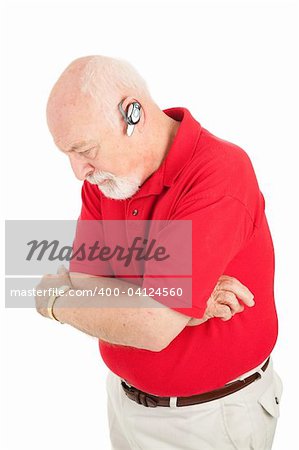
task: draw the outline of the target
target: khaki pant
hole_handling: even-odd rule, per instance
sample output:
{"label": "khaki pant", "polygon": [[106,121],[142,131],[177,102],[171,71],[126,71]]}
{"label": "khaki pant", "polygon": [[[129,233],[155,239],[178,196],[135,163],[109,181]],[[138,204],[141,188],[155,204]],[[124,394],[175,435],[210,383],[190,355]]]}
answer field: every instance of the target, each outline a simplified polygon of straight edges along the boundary
{"label": "khaki pant", "polygon": [[176,397],[171,397],[171,407],[160,407],[152,408],[137,404],[126,396],[121,386],[121,379],[109,370],[106,382],[108,398],[108,417],[112,450],[267,450],[271,449],[279,413],[279,404],[282,392],[282,381],[273,369],[272,358],[269,365],[265,373],[260,370],[261,364],[257,368],[262,377],[243,389],[224,398],[201,404],[182,407],[176,407]]}

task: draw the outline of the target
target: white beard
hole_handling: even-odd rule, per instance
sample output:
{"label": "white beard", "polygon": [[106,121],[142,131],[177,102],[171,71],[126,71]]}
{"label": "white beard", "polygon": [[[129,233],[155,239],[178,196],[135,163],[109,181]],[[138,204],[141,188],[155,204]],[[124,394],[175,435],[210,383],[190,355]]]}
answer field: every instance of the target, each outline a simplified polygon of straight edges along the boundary
{"label": "white beard", "polygon": [[[92,184],[96,184],[101,192],[108,198],[119,200],[124,200],[129,198],[133,196],[139,189],[141,182],[140,178],[136,176],[124,177],[118,177],[109,172],[105,172],[101,171],[88,176],[85,178]],[[102,184],[101,184],[104,180],[108,180]]]}

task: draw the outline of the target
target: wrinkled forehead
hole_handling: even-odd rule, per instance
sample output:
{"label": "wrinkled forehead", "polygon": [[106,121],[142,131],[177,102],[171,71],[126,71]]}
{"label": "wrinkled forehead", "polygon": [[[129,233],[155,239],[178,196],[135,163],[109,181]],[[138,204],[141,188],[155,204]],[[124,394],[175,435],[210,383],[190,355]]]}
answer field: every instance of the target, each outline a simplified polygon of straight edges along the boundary
{"label": "wrinkled forehead", "polygon": [[93,129],[98,129],[100,125],[99,121],[100,117],[100,113],[98,105],[90,98],[78,92],[70,92],[61,91],[50,97],[47,107],[47,121],[49,129],[55,141],[60,138],[61,135],[74,134],[79,135],[79,138],[93,132]]}
{"label": "wrinkled forehead", "polygon": [[51,90],[48,100],[46,112],[48,127],[56,143],[61,142],[61,147],[78,141],[92,139],[97,139],[100,133],[102,139],[108,131],[109,126],[106,121],[101,100],[93,98],[90,94],[82,92],[80,71],[71,71],[69,70],[62,74]]}
{"label": "wrinkled forehead", "polygon": [[92,99],[87,96],[88,95],[82,93],[80,86],[75,80],[62,78],[55,84],[50,93],[48,99],[46,111],[47,115],[47,119],[50,121],[58,115],[63,114],[77,110],[84,110],[85,107],[91,109],[92,105]]}

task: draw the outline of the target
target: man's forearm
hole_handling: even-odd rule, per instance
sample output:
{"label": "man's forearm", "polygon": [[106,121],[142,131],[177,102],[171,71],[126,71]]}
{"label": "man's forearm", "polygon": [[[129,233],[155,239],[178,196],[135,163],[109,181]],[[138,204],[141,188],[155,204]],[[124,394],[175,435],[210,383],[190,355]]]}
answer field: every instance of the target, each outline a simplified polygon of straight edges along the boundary
{"label": "man's forearm", "polygon": [[[153,351],[158,351],[160,347],[159,338],[153,331],[156,318],[157,308],[166,308],[150,297],[135,294],[131,295],[139,286],[114,278],[100,277],[94,277],[94,278],[71,275],[74,290],[64,296],[57,299],[54,306],[54,314],[60,321],[68,324],[88,334],[109,342],[113,344],[136,347]],[[84,290],[92,291],[96,290],[98,292],[102,290],[102,295],[98,293],[94,295],[87,295],[87,291],[83,297],[82,295]],[[113,291],[117,288],[120,295],[113,295]],[[112,292],[112,295],[106,295],[110,288]]]}

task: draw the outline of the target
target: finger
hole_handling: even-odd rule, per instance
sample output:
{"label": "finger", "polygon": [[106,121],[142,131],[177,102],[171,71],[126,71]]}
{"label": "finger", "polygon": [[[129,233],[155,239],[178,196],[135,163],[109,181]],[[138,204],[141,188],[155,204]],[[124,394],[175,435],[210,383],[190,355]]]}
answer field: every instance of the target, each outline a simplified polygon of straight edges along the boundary
{"label": "finger", "polygon": [[222,293],[219,293],[216,299],[217,302],[225,305],[229,307],[231,311],[232,315],[242,312],[244,309],[244,305],[239,303],[238,299],[237,298],[232,292],[226,291],[222,291]]}
{"label": "finger", "polygon": [[254,296],[250,290],[237,279],[233,277],[226,276],[222,276],[221,278],[220,276],[218,288],[220,290],[225,290],[233,292],[238,298],[240,300],[246,304],[247,306],[251,307],[255,305],[254,298]]}
{"label": "finger", "polygon": [[69,285],[71,286],[72,284],[69,271],[68,270],[64,265],[60,265],[57,271],[57,275],[62,279],[64,284]]}
{"label": "finger", "polygon": [[223,290],[218,292],[215,301],[219,303],[224,304],[230,307],[232,314],[240,313],[244,310],[244,306],[240,304],[236,296],[232,292]]}
{"label": "finger", "polygon": [[226,321],[232,318],[232,314],[230,309],[228,306],[220,304],[216,304],[213,311],[213,316],[216,317],[220,318],[224,321]]}
{"label": "finger", "polygon": [[62,265],[58,267],[57,274],[67,274],[68,272],[68,271],[64,265]]}

